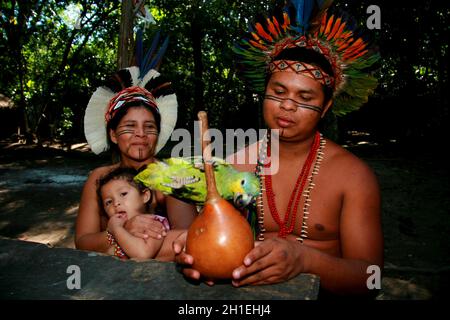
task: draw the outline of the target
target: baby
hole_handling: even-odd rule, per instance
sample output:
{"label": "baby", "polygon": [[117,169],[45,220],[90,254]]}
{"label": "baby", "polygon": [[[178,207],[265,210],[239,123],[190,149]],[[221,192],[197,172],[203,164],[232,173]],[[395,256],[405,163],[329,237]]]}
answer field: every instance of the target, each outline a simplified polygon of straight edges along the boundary
{"label": "baby", "polygon": [[[149,259],[153,258],[165,261],[171,261],[174,257],[172,250],[172,242],[182,231],[170,230],[167,234],[165,238],[161,239],[150,238],[145,240],[134,236],[125,229],[124,226],[127,220],[141,214],[149,214],[153,213],[152,202],[154,193],[149,189],[133,180],[137,172],[130,168],[121,168],[119,167],[101,178],[98,183],[98,195],[105,212],[109,219],[106,228],[108,240],[111,246],[108,253],[119,257],[123,259],[133,258],[142,259]],[[166,218],[155,215],[155,219],[161,221],[167,230],[171,229]]]}

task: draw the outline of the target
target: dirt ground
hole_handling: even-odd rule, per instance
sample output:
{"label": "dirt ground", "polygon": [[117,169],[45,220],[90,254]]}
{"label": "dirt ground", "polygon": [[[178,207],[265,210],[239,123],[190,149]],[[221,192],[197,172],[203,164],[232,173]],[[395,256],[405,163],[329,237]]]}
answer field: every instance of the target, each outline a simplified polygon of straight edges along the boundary
{"label": "dirt ground", "polygon": [[[408,300],[435,299],[444,299],[449,296],[450,282],[450,244],[448,237],[450,233],[449,204],[449,172],[447,163],[432,152],[416,154],[392,146],[382,148],[362,144],[350,150],[368,162],[378,176],[382,192],[383,206],[383,225],[385,241],[385,272],[380,293],[377,299],[404,299]],[[82,186],[90,170],[100,165],[108,163],[110,159],[96,157],[82,144],[72,146],[71,150],[64,151],[60,148],[26,146],[2,141],[0,147],[0,236],[50,244],[54,246],[73,248],[74,225]]]}

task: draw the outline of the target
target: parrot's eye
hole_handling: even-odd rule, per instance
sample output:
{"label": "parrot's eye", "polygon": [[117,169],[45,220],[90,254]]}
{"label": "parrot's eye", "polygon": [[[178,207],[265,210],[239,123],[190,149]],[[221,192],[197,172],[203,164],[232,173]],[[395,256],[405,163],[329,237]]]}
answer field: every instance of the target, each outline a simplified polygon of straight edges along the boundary
{"label": "parrot's eye", "polygon": [[241,180],[241,185],[244,186],[245,182],[245,180]]}

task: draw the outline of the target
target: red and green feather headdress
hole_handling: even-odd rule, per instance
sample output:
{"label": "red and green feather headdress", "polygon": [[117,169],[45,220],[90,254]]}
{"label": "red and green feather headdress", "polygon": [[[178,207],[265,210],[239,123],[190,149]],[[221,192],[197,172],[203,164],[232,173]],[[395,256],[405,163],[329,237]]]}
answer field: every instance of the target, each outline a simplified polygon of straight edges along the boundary
{"label": "red and green feather headdress", "polygon": [[[327,10],[333,1],[327,0],[296,0],[287,5],[283,10],[269,17],[251,27],[247,36],[236,45],[234,50],[240,57],[239,62],[243,76],[254,90],[258,92],[263,92],[265,88],[265,80],[267,73],[271,73],[274,68],[284,68],[291,67],[306,73],[324,85],[331,87],[334,93],[334,105],[332,109],[336,115],[342,115],[358,109],[368,100],[368,96],[372,94],[377,85],[377,80],[368,70],[379,60],[379,55],[373,51],[369,43],[361,37],[348,16],[344,14],[333,14]],[[301,62],[294,66],[274,63],[274,59],[282,50],[298,47],[316,51],[323,55],[331,65],[334,75],[330,76],[318,68],[304,67]]]}

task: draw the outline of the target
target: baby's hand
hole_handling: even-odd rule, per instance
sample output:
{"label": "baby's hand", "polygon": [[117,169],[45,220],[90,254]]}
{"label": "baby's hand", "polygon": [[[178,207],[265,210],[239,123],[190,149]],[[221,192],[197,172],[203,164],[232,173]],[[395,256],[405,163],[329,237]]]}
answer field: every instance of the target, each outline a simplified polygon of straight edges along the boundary
{"label": "baby's hand", "polygon": [[127,214],[125,213],[119,213],[114,215],[109,219],[108,224],[108,229],[112,229],[115,227],[123,227],[125,223],[127,220]]}

